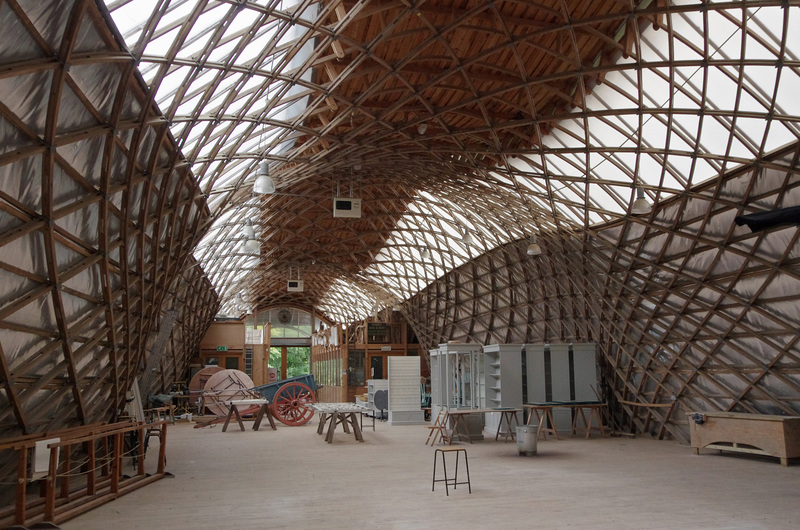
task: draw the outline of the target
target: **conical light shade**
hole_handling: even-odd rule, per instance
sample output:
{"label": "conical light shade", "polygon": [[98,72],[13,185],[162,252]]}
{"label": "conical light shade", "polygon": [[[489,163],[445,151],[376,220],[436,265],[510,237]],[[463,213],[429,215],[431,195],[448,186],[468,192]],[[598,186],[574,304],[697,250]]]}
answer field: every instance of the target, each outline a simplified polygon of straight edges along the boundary
{"label": "conical light shade", "polygon": [[648,214],[651,210],[651,206],[645,196],[643,188],[637,187],[636,190],[636,195],[637,197],[633,203],[631,209],[631,213],[637,215]]}
{"label": "conical light shade", "polygon": [[460,241],[462,244],[467,245],[471,245],[473,244],[473,240],[471,235],[469,231],[467,229]]}
{"label": "conical light shade", "polygon": [[259,164],[257,176],[253,188],[253,192],[257,194],[273,194],[276,190],[273,179],[269,175],[269,164],[266,160],[262,160]]}
{"label": "conical light shade", "polygon": [[542,250],[539,244],[537,243],[535,235],[531,235],[529,244],[527,248],[526,254],[530,256],[536,256],[542,254]]}
{"label": "conical light shade", "polygon": [[260,254],[260,241],[254,238],[249,239],[245,240],[243,247],[244,252],[248,254],[255,255]]}
{"label": "conical light shade", "polygon": [[254,183],[253,190],[254,193],[262,195],[265,194],[270,194],[274,193],[276,189],[274,183],[272,179],[269,175],[259,175],[256,179]]}
{"label": "conical light shade", "polygon": [[430,258],[430,253],[428,249],[426,248],[424,248],[421,253],[421,258],[422,260],[426,260]]}
{"label": "conical light shade", "polygon": [[256,235],[255,236],[255,231],[251,221],[248,219],[245,224],[242,230],[242,237],[246,239],[246,240],[255,239]]}

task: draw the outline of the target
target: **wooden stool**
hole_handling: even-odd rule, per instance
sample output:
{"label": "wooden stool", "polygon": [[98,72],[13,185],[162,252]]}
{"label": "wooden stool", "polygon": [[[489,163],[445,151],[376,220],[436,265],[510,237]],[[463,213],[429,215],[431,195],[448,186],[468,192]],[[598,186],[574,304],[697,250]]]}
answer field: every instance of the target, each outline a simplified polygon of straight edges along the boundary
{"label": "wooden stool", "polygon": [[[455,490],[458,484],[467,484],[471,495],[471,487],[467,453],[466,449],[450,447],[448,448],[436,448],[434,455],[434,463],[432,485],[432,491],[435,491],[435,482],[444,482],[446,488],[447,496],[449,496],[449,485],[453,485]],[[447,473],[445,453],[449,452],[455,452],[456,456],[455,463],[455,470],[453,478],[449,478]],[[458,482],[457,480],[459,456],[459,452],[463,451],[467,477],[467,481]],[[437,453],[441,453],[442,457],[442,462],[444,477],[443,479],[436,479],[436,469]]]}

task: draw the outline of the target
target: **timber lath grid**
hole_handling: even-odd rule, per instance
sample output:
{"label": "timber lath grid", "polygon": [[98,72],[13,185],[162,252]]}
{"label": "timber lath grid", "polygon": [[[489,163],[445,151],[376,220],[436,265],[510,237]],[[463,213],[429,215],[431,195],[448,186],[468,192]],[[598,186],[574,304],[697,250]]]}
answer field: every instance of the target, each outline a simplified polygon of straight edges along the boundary
{"label": "timber lath grid", "polygon": [[800,324],[800,260],[797,242],[800,232],[793,224],[755,233],[733,222],[734,216],[794,202],[800,183],[799,143],[759,162],[668,202],[648,219],[638,218],[593,230],[540,239],[545,254],[533,260],[524,254],[526,246],[514,242],[494,250],[440,278],[409,301],[409,313],[425,350],[447,341],[487,343],[542,343],[598,342],[602,373],[602,394],[609,402],[621,430],[688,441],[685,411],[716,410],[772,414],[800,415],[800,349],[796,330]]}
{"label": "timber lath grid", "polygon": [[0,375],[4,392],[0,396],[0,425],[5,433],[30,433],[116,418],[153,345],[164,310],[175,308],[179,312],[150,392],[161,392],[185,372],[189,358],[218,306],[217,296],[190,253],[210,221],[204,198],[141,79],[129,54],[123,53],[94,2],[79,1],[63,11],[4,2],[0,11],[5,29],[0,114],[3,136],[0,158],[0,272],[2,287],[0,298]]}
{"label": "timber lath grid", "polygon": [[[0,8],[7,36],[0,45],[1,273],[9,280],[0,298],[0,340],[5,397],[2,424],[37,430],[54,421],[83,421],[115,410],[154,345],[164,313],[180,303],[183,313],[153,391],[181,371],[194,341],[220,307],[231,313],[237,293],[252,307],[291,303],[320,308],[332,321],[349,322],[400,301],[422,340],[435,344],[445,336],[499,341],[587,337],[602,343],[610,393],[620,400],[686,398],[728,409],[793,410],[797,389],[793,379],[794,343],[784,334],[797,323],[792,311],[795,236],[747,236],[725,224],[732,215],[794,203],[793,162],[769,155],[799,137],[794,90],[800,66],[789,23],[800,1],[689,2],[475,1],[218,1],[161,2],[145,13],[137,0],[38,2],[8,0]],[[673,411],[621,408],[616,409],[644,432],[679,435]],[[787,175],[782,184],[758,177],[746,192],[722,186],[742,166]],[[365,214],[358,221],[331,218],[331,197],[363,197]],[[278,193],[253,196],[252,181],[261,160],[268,160]],[[243,221],[253,221],[262,247],[256,256],[241,252]],[[642,218],[630,215],[636,184],[657,207]],[[538,232],[547,256],[531,259],[523,254],[530,234]],[[295,297],[284,290],[290,270],[303,277],[307,289]],[[50,392],[56,415],[38,406]],[[784,296],[770,291],[786,281],[791,286]]]}

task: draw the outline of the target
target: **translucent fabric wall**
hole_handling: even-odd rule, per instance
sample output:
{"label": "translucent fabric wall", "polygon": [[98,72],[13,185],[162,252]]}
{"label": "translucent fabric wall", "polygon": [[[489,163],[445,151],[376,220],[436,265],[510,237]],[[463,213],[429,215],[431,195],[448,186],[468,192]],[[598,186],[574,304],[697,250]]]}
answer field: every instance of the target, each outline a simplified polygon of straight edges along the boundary
{"label": "translucent fabric wall", "polygon": [[72,424],[110,420],[123,405],[125,396],[151,354],[164,310],[175,309],[179,315],[159,353],[164,353],[150,386],[157,392],[184,372],[188,358],[217,308],[217,298],[198,266],[192,267],[191,251],[208,222],[208,214],[204,199],[136,71],[133,59],[121,49],[92,2],[64,2],[60,11],[49,9],[48,2],[3,3],[0,7],[2,74],[0,78],[0,358],[0,427],[5,435],[42,431]]}
{"label": "translucent fabric wall", "polygon": [[563,234],[540,239],[544,254],[536,257],[526,256],[526,241],[505,245],[440,278],[410,301],[408,313],[425,348],[450,340],[484,343],[505,342],[598,342],[603,376],[603,389],[619,429],[687,440],[686,411],[721,410],[774,414],[800,414],[800,349],[798,343],[800,283],[798,226],[786,225],[755,233],[733,222],[737,215],[797,205],[799,201],[798,146],[793,147],[690,191],[662,205],[652,214],[581,234]]}

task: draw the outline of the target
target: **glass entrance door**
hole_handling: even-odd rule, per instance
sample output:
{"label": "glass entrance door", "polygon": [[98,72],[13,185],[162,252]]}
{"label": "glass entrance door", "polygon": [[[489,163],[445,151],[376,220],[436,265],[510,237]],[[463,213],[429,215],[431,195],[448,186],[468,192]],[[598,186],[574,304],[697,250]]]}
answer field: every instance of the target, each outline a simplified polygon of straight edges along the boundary
{"label": "glass entrance door", "polygon": [[310,374],[311,372],[310,360],[311,356],[311,350],[309,346],[274,346],[270,348],[269,366],[277,369],[279,376],[279,380]]}

